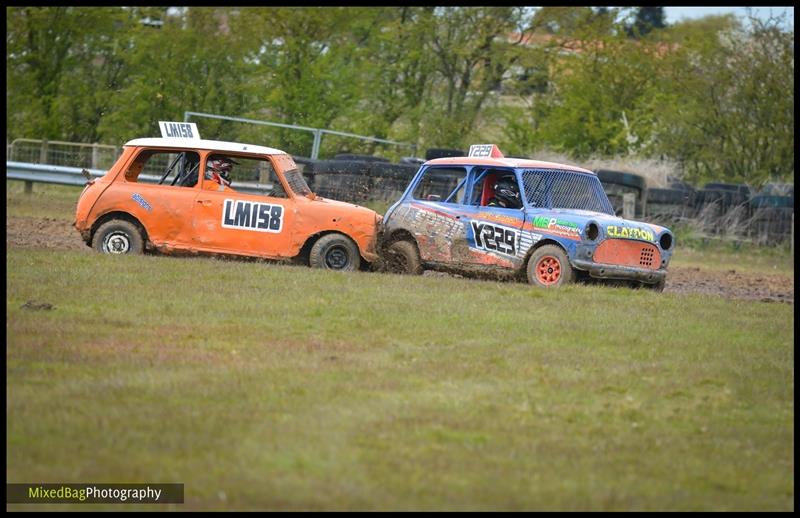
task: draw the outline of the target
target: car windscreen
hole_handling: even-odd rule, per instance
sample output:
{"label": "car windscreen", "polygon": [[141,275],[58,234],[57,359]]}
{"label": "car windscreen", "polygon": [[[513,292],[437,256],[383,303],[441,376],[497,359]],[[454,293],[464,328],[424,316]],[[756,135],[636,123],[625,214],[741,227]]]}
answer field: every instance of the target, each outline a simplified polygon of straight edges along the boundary
{"label": "car windscreen", "polygon": [[295,168],[287,171],[284,174],[285,178],[291,189],[296,195],[305,196],[312,192],[299,170]]}
{"label": "car windscreen", "polygon": [[573,209],[594,211],[614,215],[614,210],[597,176],[583,173],[550,169],[529,169],[522,172],[525,194],[529,206],[536,207],[559,209]]}

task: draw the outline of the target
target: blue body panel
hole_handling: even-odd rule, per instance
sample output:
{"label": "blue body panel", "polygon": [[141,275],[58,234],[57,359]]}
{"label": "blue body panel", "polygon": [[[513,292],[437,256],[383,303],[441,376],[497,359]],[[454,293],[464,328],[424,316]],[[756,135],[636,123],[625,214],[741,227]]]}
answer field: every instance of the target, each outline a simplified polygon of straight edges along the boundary
{"label": "blue body panel", "polygon": [[[465,163],[468,173],[461,191],[461,184],[453,191],[462,193],[445,201],[418,200],[412,194],[429,167],[423,166],[411,182],[399,201],[389,208],[382,222],[383,241],[390,242],[399,235],[412,236],[417,244],[422,262],[432,267],[445,266],[449,269],[495,268],[519,271],[525,268],[532,251],[544,244],[556,244],[565,251],[573,268],[586,272],[595,277],[630,279],[653,283],[663,279],[674,248],[674,238],[668,229],[657,225],[624,219],[611,214],[596,211],[542,207],[532,207],[523,195],[524,206],[520,209],[485,206],[467,203],[477,175],[470,164]],[[514,173],[521,185],[521,169],[507,169]],[[644,259],[639,263],[634,256],[639,253]],[[658,264],[646,262],[651,256]]]}

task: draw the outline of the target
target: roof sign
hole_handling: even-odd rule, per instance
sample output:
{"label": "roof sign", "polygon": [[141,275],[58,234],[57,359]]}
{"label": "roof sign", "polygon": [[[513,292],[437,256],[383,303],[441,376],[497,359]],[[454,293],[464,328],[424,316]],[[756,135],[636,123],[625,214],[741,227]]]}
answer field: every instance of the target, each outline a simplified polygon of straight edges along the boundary
{"label": "roof sign", "polygon": [[502,158],[504,158],[504,156],[497,146],[493,144],[486,144],[482,145],[470,145],[468,156],[471,157]]}
{"label": "roof sign", "polygon": [[196,123],[180,122],[159,121],[159,125],[161,132],[163,138],[201,139]]}

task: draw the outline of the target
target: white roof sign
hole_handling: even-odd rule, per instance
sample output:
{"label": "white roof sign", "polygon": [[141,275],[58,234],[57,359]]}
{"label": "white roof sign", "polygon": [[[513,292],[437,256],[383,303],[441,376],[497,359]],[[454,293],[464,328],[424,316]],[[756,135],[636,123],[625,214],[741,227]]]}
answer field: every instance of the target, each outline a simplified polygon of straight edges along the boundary
{"label": "white roof sign", "polygon": [[200,139],[199,131],[195,123],[181,122],[159,121],[159,125],[161,132],[163,138],[179,138]]}

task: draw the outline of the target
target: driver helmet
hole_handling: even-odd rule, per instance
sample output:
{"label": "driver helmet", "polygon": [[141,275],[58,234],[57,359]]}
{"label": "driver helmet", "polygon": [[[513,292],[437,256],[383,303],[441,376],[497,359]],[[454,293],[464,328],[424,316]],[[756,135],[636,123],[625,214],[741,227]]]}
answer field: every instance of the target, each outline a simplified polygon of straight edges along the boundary
{"label": "driver helmet", "polygon": [[517,208],[522,207],[519,190],[516,182],[513,176],[502,176],[494,185],[494,195],[505,207],[512,208]]}
{"label": "driver helmet", "polygon": [[215,180],[219,183],[227,186],[231,184],[230,172],[232,171],[233,165],[238,163],[227,157],[212,156],[207,163],[206,178]]}

